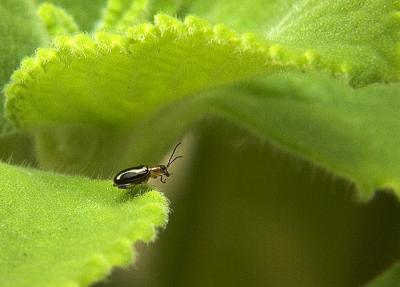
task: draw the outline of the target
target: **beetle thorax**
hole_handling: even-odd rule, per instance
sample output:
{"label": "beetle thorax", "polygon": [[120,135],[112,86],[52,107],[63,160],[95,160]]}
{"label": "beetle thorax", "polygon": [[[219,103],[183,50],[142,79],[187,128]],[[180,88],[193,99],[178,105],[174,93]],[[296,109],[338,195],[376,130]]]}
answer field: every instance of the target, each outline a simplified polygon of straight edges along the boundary
{"label": "beetle thorax", "polygon": [[160,165],[158,166],[157,166],[149,168],[150,173],[152,178],[156,178],[162,175],[170,176],[165,166],[164,165]]}

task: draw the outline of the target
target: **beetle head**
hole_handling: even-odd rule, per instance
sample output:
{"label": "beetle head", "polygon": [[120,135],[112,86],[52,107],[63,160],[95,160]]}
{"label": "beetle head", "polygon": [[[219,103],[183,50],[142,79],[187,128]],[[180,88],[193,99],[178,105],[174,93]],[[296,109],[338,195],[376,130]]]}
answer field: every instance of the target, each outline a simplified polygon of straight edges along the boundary
{"label": "beetle head", "polygon": [[168,171],[167,166],[163,165],[160,165],[160,169],[161,173],[167,176],[168,178],[170,175]]}

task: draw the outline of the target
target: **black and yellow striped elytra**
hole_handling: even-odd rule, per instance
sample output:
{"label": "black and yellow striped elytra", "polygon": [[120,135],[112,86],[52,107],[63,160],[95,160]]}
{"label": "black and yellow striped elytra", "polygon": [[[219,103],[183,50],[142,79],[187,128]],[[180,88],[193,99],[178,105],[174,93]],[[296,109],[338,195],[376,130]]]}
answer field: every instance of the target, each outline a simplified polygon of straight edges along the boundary
{"label": "black and yellow striped elytra", "polygon": [[167,164],[168,165],[158,165],[154,167],[150,167],[146,165],[142,165],[122,170],[116,174],[113,180],[115,186],[121,189],[131,189],[135,186],[139,184],[145,183],[151,178],[156,178],[160,177],[160,181],[163,183],[166,183],[166,179],[164,179],[164,176],[169,177],[170,175],[168,169],[173,162],[178,159],[183,157],[182,156],[178,156],[172,159],[174,155],[177,148],[181,143],[178,143],[175,147]]}

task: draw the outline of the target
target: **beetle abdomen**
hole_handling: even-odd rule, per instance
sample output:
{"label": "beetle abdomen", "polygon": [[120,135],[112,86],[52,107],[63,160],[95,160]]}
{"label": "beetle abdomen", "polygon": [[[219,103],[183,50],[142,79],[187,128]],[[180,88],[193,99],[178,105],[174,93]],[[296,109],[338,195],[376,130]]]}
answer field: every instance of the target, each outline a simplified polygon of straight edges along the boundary
{"label": "beetle abdomen", "polygon": [[118,187],[123,188],[129,188],[130,185],[135,184],[141,183],[145,181],[147,181],[150,176],[150,172],[148,168],[148,166],[142,165],[144,166],[139,166],[130,168],[123,170],[117,174],[114,178],[114,182]]}

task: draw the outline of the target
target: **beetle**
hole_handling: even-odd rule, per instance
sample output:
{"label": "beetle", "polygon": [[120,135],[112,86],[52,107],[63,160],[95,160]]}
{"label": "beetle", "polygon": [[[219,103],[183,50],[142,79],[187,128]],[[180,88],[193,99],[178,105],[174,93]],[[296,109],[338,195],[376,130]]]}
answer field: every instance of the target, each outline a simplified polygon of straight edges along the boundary
{"label": "beetle", "polygon": [[168,161],[167,165],[158,165],[154,167],[150,167],[145,165],[138,166],[122,170],[116,174],[113,180],[115,186],[121,189],[131,189],[135,186],[139,184],[145,183],[151,178],[156,178],[160,177],[160,181],[166,184],[166,180],[163,176],[169,177],[171,175],[168,171],[168,169],[174,161],[180,158],[183,158],[183,156],[178,156],[172,159],[175,153],[177,148],[182,144],[178,143],[175,147]]}

